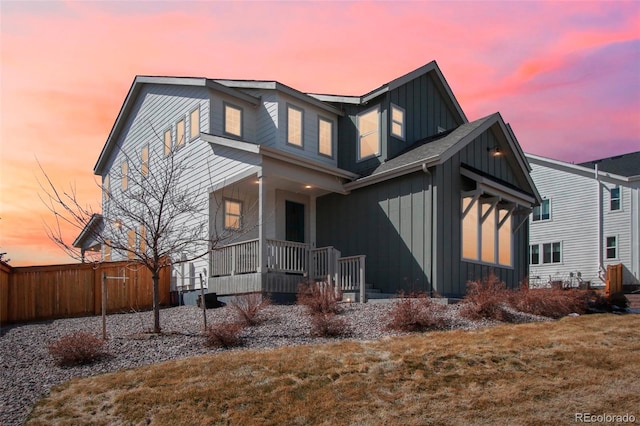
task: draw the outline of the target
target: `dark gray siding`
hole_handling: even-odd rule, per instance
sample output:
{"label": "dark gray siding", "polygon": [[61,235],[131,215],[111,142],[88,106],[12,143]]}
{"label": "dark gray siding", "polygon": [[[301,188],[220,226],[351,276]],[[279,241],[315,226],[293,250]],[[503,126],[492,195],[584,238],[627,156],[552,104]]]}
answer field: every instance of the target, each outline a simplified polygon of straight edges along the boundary
{"label": "dark gray siding", "polygon": [[386,293],[395,293],[400,290],[411,291],[430,291],[431,251],[432,244],[431,233],[431,214],[432,208],[430,176],[422,172],[417,172],[399,178],[353,191],[350,195],[330,194],[317,199],[317,224],[318,246],[333,246],[340,250],[343,256],[363,254],[367,256],[366,263],[366,272],[367,282]]}

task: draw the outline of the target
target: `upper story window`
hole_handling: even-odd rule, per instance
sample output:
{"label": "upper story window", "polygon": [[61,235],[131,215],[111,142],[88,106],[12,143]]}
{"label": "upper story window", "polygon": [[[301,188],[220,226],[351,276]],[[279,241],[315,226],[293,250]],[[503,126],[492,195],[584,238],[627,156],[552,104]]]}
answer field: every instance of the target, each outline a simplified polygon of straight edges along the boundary
{"label": "upper story window", "polygon": [[611,237],[606,237],[606,258],[609,259],[617,259],[618,255],[617,248],[617,237],[615,236],[609,236]]}
{"label": "upper story window", "polygon": [[107,199],[110,195],[110,177],[108,174],[104,176],[103,183],[103,191],[106,198],[107,196]]}
{"label": "upper story window", "polygon": [[544,199],[539,206],[536,206],[533,208],[532,219],[535,223],[535,221],[550,220],[550,199]]}
{"label": "upper story window", "polygon": [[400,139],[405,140],[405,110],[398,106],[391,104],[391,135]]}
{"label": "upper story window", "polygon": [[303,145],[303,110],[293,106],[289,105],[287,107],[287,143],[297,146],[302,147]]}
{"label": "upper story window", "polygon": [[621,205],[620,186],[616,186],[610,189],[610,210],[612,211],[616,211],[621,209]]}
{"label": "upper story window", "polygon": [[149,149],[148,145],[146,145],[142,148],[141,153],[141,173],[142,177],[146,177],[148,175],[149,167]]}
{"label": "upper story window", "polygon": [[333,122],[329,120],[322,118],[318,118],[318,152],[323,155],[331,157],[333,156]]}
{"label": "upper story window", "polygon": [[164,131],[164,152],[165,156],[167,156],[171,153],[172,145],[172,137],[171,130],[170,128]]}
{"label": "upper story window", "polygon": [[185,121],[186,120],[182,119],[177,122],[176,127],[176,146],[178,147],[184,144],[185,142]]}
{"label": "upper story window", "polygon": [[501,207],[496,201],[484,200],[477,197],[463,197],[462,202],[462,255],[463,259],[485,263],[506,266],[512,266],[512,223],[510,211]]}
{"label": "upper story window", "polygon": [[225,229],[236,230],[241,230],[242,204],[240,201],[226,199],[224,202],[224,225]]}
{"label": "upper story window", "polygon": [[380,152],[379,109],[380,108],[377,107],[373,109],[358,115],[357,117],[358,139],[358,146],[357,159],[360,160],[373,156],[378,155]]}
{"label": "upper story window", "polygon": [[224,108],[224,133],[238,137],[242,137],[242,119],[243,111],[241,108],[225,103]]}
{"label": "upper story window", "polygon": [[192,140],[198,137],[200,132],[200,109],[198,106],[197,108],[190,112],[190,140]]}
{"label": "upper story window", "polygon": [[128,163],[126,160],[122,163],[121,168],[121,188],[124,192],[128,187]]}
{"label": "upper story window", "polygon": [[136,235],[135,230],[132,229],[127,231],[127,255],[128,259],[132,259],[135,257],[136,247]]}

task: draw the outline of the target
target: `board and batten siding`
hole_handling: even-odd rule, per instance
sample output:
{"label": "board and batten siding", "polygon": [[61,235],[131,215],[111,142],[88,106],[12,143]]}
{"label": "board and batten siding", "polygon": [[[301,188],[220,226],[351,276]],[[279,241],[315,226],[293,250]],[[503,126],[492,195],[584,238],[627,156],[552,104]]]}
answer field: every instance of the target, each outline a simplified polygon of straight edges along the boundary
{"label": "board and batten siding", "polygon": [[317,247],[333,246],[341,251],[342,256],[366,255],[366,282],[385,293],[396,293],[401,290],[408,291],[431,291],[431,214],[432,210],[431,183],[429,175],[421,171],[352,191],[349,195],[330,194],[318,198],[316,202],[317,214]]}

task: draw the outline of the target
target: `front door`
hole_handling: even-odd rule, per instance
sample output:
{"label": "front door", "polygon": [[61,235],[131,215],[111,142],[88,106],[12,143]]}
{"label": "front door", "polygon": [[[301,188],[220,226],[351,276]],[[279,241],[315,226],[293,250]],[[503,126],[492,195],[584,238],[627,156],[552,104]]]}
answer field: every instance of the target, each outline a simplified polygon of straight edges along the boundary
{"label": "front door", "polygon": [[304,204],[294,202],[290,201],[286,201],[286,219],[285,217],[286,225],[286,235],[285,237],[287,241],[300,242],[305,242],[305,226],[304,221],[305,211]]}

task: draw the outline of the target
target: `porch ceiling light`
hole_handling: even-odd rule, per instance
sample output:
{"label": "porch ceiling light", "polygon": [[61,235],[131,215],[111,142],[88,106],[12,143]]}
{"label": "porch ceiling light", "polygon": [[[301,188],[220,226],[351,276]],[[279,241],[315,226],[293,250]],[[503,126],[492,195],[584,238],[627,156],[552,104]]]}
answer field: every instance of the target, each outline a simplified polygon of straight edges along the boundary
{"label": "porch ceiling light", "polygon": [[307,189],[311,189],[313,187],[310,185],[305,185],[306,190]]}

